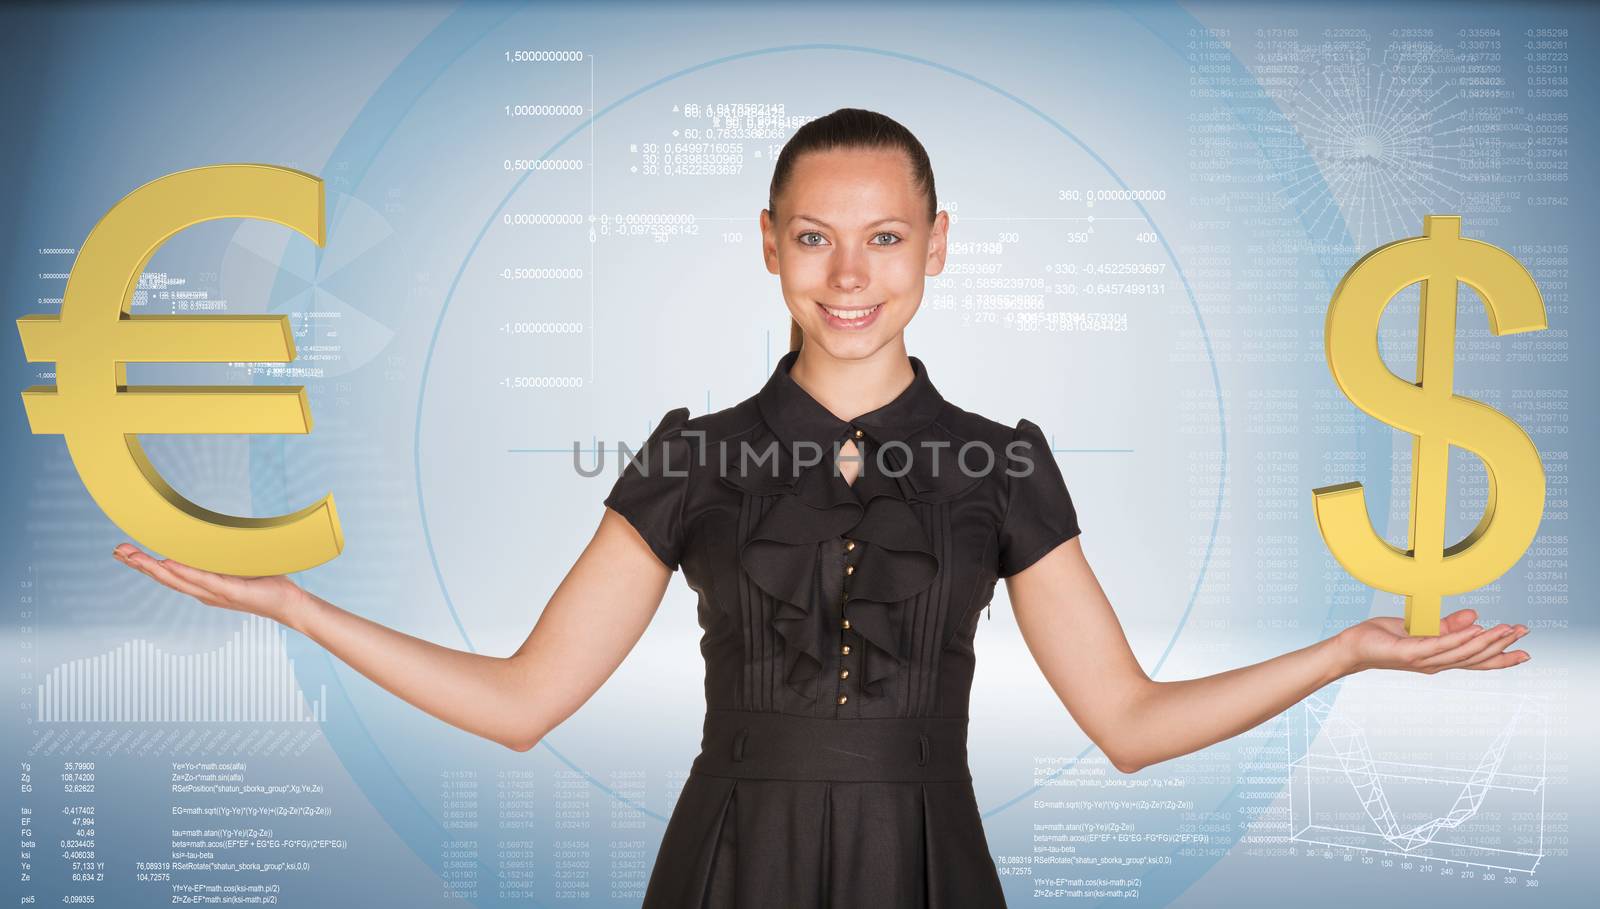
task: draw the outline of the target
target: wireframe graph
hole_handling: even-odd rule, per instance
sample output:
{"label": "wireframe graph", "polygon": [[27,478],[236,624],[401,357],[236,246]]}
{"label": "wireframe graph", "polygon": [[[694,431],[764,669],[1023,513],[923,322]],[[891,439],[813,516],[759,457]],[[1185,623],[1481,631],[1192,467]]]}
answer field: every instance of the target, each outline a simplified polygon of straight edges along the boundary
{"label": "wireframe graph", "polygon": [[1324,692],[1306,699],[1290,712],[1287,744],[1290,770],[1291,838],[1302,843],[1533,873],[1543,856],[1544,807],[1549,716],[1542,700],[1531,695],[1452,691],[1344,683],[1335,700]]}
{"label": "wireframe graph", "polygon": [[1291,94],[1283,100],[1287,121],[1278,130],[1289,132],[1304,144],[1305,155],[1275,155],[1270,159],[1280,172],[1279,196],[1309,213],[1311,234],[1332,242],[1346,229],[1357,248],[1365,249],[1405,236],[1406,225],[1420,223],[1422,212],[1460,209],[1464,186],[1472,184],[1476,172],[1505,162],[1479,159],[1467,136],[1473,127],[1463,119],[1470,115],[1449,72],[1459,63],[1447,48],[1401,42],[1383,50],[1381,61],[1353,60],[1335,51],[1304,69]]}

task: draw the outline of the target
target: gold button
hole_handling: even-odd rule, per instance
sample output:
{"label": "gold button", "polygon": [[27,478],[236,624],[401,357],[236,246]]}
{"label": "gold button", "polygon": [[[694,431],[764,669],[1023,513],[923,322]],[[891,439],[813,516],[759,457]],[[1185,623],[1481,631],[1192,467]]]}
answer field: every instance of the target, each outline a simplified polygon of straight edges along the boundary
{"label": "gold button", "polygon": [[855,569],[855,565],[847,565],[845,569],[846,576],[852,575]]}
{"label": "gold button", "polygon": [[849,618],[842,618],[842,629],[851,629],[851,624]]}
{"label": "gold button", "polygon": [[849,671],[848,668],[842,668],[840,671],[840,679],[847,679],[849,675]]}
{"label": "gold button", "polygon": [[846,539],[846,551],[852,551],[856,545],[855,541]]}
{"label": "gold button", "polygon": [[856,429],[854,433],[854,438],[859,439],[863,438],[864,432],[860,429]]}
{"label": "gold button", "polygon": [[846,703],[848,699],[847,695],[841,694],[838,698],[838,704],[842,705]]}
{"label": "gold button", "polygon": [[841,653],[844,655],[848,655],[851,650],[850,645],[844,643],[841,647]]}

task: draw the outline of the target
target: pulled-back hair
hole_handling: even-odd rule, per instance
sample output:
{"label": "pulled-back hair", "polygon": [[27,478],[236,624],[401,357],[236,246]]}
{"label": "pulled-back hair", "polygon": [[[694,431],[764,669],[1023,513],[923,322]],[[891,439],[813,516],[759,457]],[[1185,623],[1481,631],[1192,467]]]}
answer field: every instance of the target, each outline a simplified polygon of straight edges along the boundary
{"label": "pulled-back hair", "polygon": [[[801,126],[786,143],[777,158],[769,190],[768,215],[776,224],[777,216],[775,201],[789,184],[797,159],[809,152],[822,152],[840,149],[885,149],[902,151],[908,159],[914,184],[926,196],[926,212],[930,223],[938,211],[934,177],[929,156],[920,141],[900,123],[881,113],[857,108],[841,108]],[[790,350],[801,347],[802,333],[799,324],[791,318]]]}

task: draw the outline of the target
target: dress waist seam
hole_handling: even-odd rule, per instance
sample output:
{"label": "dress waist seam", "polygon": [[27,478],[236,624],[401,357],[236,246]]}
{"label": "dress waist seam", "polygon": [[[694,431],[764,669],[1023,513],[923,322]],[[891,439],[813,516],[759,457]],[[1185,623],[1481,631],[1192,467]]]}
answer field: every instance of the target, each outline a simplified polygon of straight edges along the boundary
{"label": "dress waist seam", "polygon": [[701,749],[693,764],[693,772],[708,776],[766,779],[904,782],[921,781],[972,781],[967,761],[967,717],[828,718],[755,711],[707,710],[704,722]]}

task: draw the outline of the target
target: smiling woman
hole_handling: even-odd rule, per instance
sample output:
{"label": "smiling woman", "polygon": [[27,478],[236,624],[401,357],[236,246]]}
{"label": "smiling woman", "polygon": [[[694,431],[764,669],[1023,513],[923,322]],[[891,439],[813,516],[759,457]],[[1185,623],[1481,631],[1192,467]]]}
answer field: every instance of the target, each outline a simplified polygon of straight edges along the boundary
{"label": "smiling woman", "polygon": [[[943,265],[948,216],[938,212],[935,180],[929,156],[919,140],[900,123],[875,112],[846,107],[807,124],[788,141],[774,166],[767,207],[760,216],[768,271],[778,276],[791,316],[790,349],[798,349],[806,334],[819,338],[818,328],[857,332],[878,326],[875,345],[870,338],[861,342],[863,348],[878,347],[907,324],[920,303],[924,275],[938,274]],[[881,257],[871,275],[874,285],[868,290],[849,274],[838,274],[839,286],[832,286],[824,269],[840,266],[841,242],[858,243]],[[773,223],[779,200],[794,182],[816,187],[819,169],[836,169],[827,192],[814,193],[803,206],[791,199],[781,224]],[[893,323],[880,326],[879,313],[891,292],[900,300]],[[923,245],[915,244],[918,225],[924,227]],[[865,264],[847,258],[845,270]],[[826,221],[822,210],[842,213]],[[808,250],[817,250],[817,256],[807,261]],[[787,242],[778,244],[779,231]]]}
{"label": "smiling woman", "polygon": [[837,908],[1004,907],[1005,898],[977,808],[967,758],[967,727],[978,617],[1003,577],[1023,639],[1061,703],[1117,769],[1129,773],[1245,732],[1341,676],[1372,667],[1421,671],[1505,668],[1528,658],[1505,650],[1526,628],[1484,630],[1467,609],[1445,617],[1439,637],[1410,637],[1394,618],[1372,618],[1301,650],[1204,678],[1159,683],[1145,676],[1086,558],[1075,505],[1041,427],[1024,417],[1011,426],[960,408],[938,392],[923,361],[906,353],[903,331],[922,301],[925,278],[943,271],[949,218],[937,208],[927,153],[907,129],[882,114],[845,108],[801,126],[777,159],[768,206],[760,214],[765,264],[778,281],[792,321],[791,348],[759,391],[730,408],[692,418],[686,406],[668,411],[610,490],[600,525],[516,654],[503,659],[444,648],[353,615],[282,578],[239,578],[206,572],[119,546],[118,559],[205,603],[269,616],[302,632],[391,692],[446,722],[519,750],[531,749],[599,690],[644,633],[676,569],[697,596],[707,699],[701,746],[669,819],[644,900],[644,908],[824,905]]}

